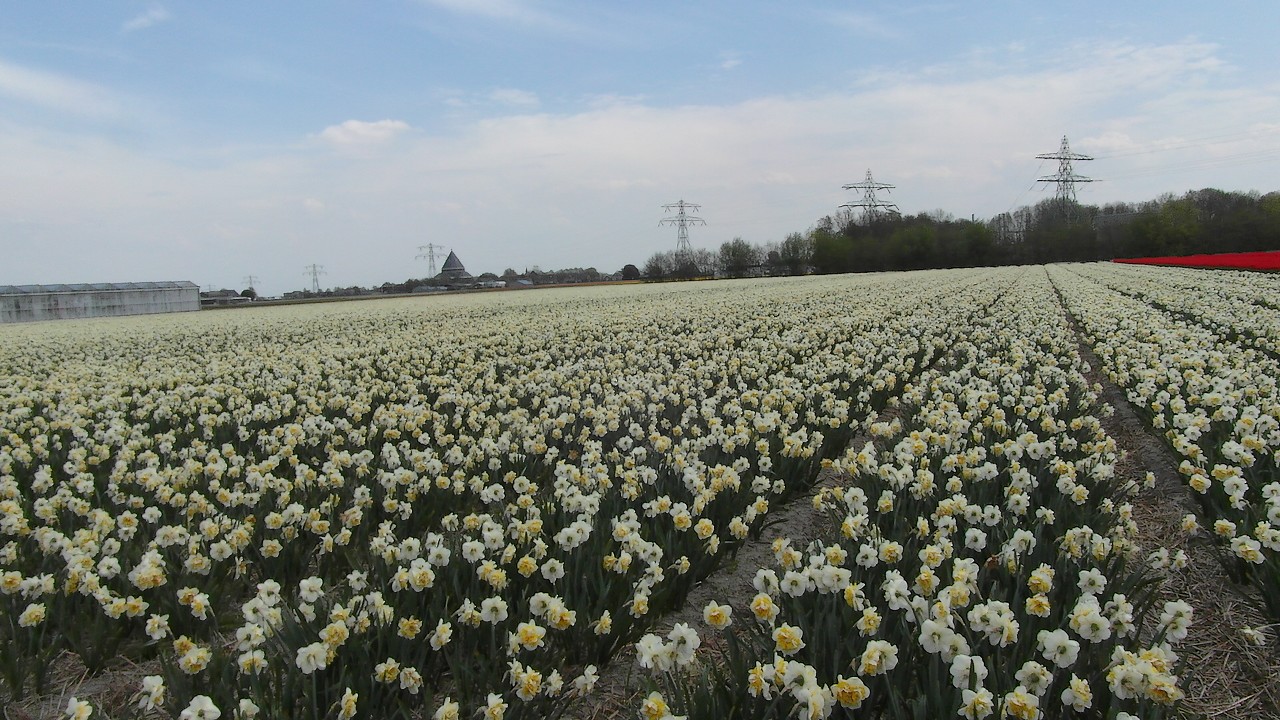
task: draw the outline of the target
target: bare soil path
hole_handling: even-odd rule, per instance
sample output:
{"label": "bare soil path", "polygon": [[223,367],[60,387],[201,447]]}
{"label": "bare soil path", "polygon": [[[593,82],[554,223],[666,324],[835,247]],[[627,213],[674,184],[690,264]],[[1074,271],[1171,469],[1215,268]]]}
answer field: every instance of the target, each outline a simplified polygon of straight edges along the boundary
{"label": "bare soil path", "polygon": [[1116,475],[1143,484],[1148,471],[1154,475],[1155,486],[1144,489],[1133,502],[1133,515],[1140,531],[1139,543],[1145,555],[1164,547],[1171,557],[1182,551],[1188,560],[1183,568],[1168,567],[1169,579],[1164,586],[1165,600],[1180,597],[1194,606],[1194,621],[1187,638],[1178,646],[1185,663],[1181,684],[1187,695],[1181,706],[1184,716],[1218,719],[1280,718],[1280,627],[1269,624],[1256,588],[1234,583],[1225,570],[1223,550],[1202,530],[1194,536],[1183,530],[1183,516],[1198,513],[1199,508],[1180,472],[1174,451],[1136,413],[1123,391],[1104,374],[1102,364],[1072,318],[1081,356],[1091,368],[1086,377],[1102,386],[1101,399],[1115,410],[1102,424],[1124,453]]}
{"label": "bare soil path", "polygon": [[[830,536],[828,522],[814,511],[812,499],[821,489],[836,486],[841,478],[837,473],[825,469],[812,489],[768,514],[766,527],[758,539],[745,541],[734,557],[694,587],[682,607],[665,614],[650,631],[663,637],[679,622],[704,632],[703,610],[710,601],[733,606],[733,617],[747,617],[751,612],[747,604],[755,594],[753,583],[757,569],[774,565],[772,545],[776,538],[789,538],[793,547],[802,548],[815,539]],[[569,717],[581,720],[633,717],[644,695],[643,681],[646,670],[642,670],[636,661],[633,648],[625,648],[603,671],[595,691],[570,711]],[[869,438],[860,434],[851,441],[851,445],[862,446]]]}

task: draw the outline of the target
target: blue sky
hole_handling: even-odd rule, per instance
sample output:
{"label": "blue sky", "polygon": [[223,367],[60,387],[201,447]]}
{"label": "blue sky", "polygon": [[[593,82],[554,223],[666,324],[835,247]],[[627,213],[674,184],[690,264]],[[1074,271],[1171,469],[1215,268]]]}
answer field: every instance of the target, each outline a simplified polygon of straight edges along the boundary
{"label": "blue sky", "polygon": [[324,265],[323,286],[374,285],[428,274],[418,246],[432,243],[456,251],[472,272],[589,266],[610,272],[675,246],[675,230],[660,225],[663,204],[680,199],[700,203],[707,225],[690,229],[692,245],[713,248],[735,236],[763,244],[802,230],[856,197],[840,186],[862,180],[866,170],[896,187],[887,197],[908,213],[936,210],[982,218],[1051,196],[1053,188],[1034,180],[1058,169],[1034,156],[1055,151],[1065,134],[1074,150],[1096,156],[1075,170],[1100,181],[1078,187],[1082,202],[1136,201],[1203,187],[1279,191],[1280,131],[1280,2],[960,2],[587,2],[583,0],[401,0],[386,2],[9,2],[0,3],[0,284],[188,279],[205,286],[242,288],[251,274],[265,295],[307,287],[306,265]]}

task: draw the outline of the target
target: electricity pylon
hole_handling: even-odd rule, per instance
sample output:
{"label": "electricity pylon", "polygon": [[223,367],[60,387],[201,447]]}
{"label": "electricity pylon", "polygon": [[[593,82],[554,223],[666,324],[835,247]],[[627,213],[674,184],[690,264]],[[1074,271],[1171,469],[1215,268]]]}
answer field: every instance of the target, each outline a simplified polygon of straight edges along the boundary
{"label": "electricity pylon", "polygon": [[429,277],[435,277],[437,273],[436,268],[436,250],[444,251],[445,247],[440,245],[429,244],[417,246],[420,252],[415,258],[420,259],[427,258],[429,266]]}
{"label": "electricity pylon", "polygon": [[304,274],[310,275],[312,279],[312,292],[316,293],[320,293],[319,277],[320,275],[327,274],[322,265],[313,264],[305,267]]}
{"label": "electricity pylon", "polygon": [[1038,182],[1056,183],[1056,199],[1064,218],[1070,219],[1076,204],[1075,183],[1093,182],[1092,179],[1075,173],[1072,164],[1075,160],[1086,161],[1093,160],[1092,156],[1071,152],[1067,138],[1064,134],[1058,153],[1037,154],[1036,159],[1059,160],[1059,169],[1055,175],[1038,178]]}
{"label": "electricity pylon", "polygon": [[842,186],[844,190],[859,190],[863,196],[859,201],[843,204],[839,207],[848,208],[863,208],[863,222],[869,225],[879,218],[883,212],[892,215],[900,215],[899,209],[896,204],[879,200],[876,196],[876,192],[882,190],[888,191],[896,187],[890,184],[875,182],[871,172],[868,168],[864,181],[860,183],[855,183]]}
{"label": "electricity pylon", "polygon": [[677,202],[663,205],[664,212],[676,213],[661,220],[658,225],[670,224],[676,226],[678,231],[676,255],[682,266],[692,262],[692,250],[689,243],[687,227],[692,224],[706,224],[702,218],[690,214],[686,211],[698,211],[701,206],[697,204],[687,202],[682,199]]}

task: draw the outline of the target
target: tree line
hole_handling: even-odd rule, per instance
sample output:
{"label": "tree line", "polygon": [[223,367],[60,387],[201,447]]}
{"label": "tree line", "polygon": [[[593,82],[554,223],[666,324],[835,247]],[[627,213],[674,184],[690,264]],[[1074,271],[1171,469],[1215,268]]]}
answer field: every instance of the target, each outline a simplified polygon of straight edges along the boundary
{"label": "tree line", "polygon": [[673,251],[656,252],[642,267],[644,277],[654,279],[718,276],[731,277],[857,272],[1075,261],[1094,261],[1118,258],[1268,250],[1280,250],[1280,193],[1235,192],[1209,188],[1176,195],[1169,193],[1147,202],[1089,205],[1050,199],[984,220],[959,219],[941,209],[913,215],[885,214],[868,218],[845,210],[821,218],[806,233],[793,232],[780,242],[755,245],[737,237],[714,250],[700,248],[684,254]]}

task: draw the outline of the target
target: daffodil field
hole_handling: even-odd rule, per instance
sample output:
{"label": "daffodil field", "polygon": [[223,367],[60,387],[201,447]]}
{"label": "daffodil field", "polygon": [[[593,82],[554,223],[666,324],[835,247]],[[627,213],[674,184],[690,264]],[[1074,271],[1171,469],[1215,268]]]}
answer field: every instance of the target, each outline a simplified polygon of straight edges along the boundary
{"label": "daffodil field", "polygon": [[1257,586],[1272,618],[1280,619],[1280,411],[1280,390],[1280,275],[1233,272],[1203,272],[1169,268],[1153,273],[1122,265],[1087,265],[1050,269],[1066,301],[1113,380],[1182,460],[1179,469],[1202,508],[1201,518],[1189,514],[1183,522],[1188,532],[1211,531],[1234,558],[1238,577]]}
{"label": "daffodil field", "polygon": [[[1082,338],[1175,451],[1204,511],[1184,525],[1208,528],[1241,561],[1240,577],[1280,594],[1277,354],[1280,287],[1271,276],[1132,266],[1077,265],[501,293],[0,327],[0,703],[47,692],[51,668],[72,653],[91,675],[126,659],[156,668],[134,689],[133,718],[534,718],[575,715],[611,662],[639,663],[648,692],[630,712],[644,718],[885,717],[1172,717],[1183,690],[1179,646],[1194,616],[1187,602],[1155,600],[1163,563],[1138,547],[1130,500],[1140,484],[1115,472],[1122,451],[1102,426],[1108,413],[1079,350]],[[682,607],[694,584],[732,565],[737,548],[763,537],[777,508],[805,497],[825,477],[812,508],[829,533],[807,546],[773,540],[774,565],[755,569],[754,593],[707,604],[702,624],[653,633],[661,614]],[[93,705],[72,697],[65,714],[89,718]]]}

